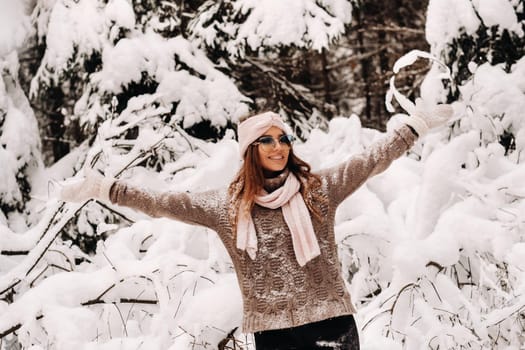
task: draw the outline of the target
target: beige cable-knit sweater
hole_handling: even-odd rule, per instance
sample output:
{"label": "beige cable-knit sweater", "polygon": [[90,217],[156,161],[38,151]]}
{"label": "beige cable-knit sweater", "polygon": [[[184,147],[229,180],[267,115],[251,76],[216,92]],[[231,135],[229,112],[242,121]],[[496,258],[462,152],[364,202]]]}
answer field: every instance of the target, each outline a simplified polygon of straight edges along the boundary
{"label": "beige cable-knit sweater", "polygon": [[355,311],[341,275],[334,232],[334,219],[337,206],[370,177],[381,172],[411,147],[416,137],[409,127],[403,126],[372,145],[366,152],[351,158],[342,164],[319,172],[322,181],[321,192],[328,199],[326,205],[322,206],[323,221],[312,220],[320,248],[321,254],[302,267],[298,265],[292,244],[291,236],[280,209],[270,209],[255,205],[252,214],[258,241],[257,259],[251,260],[247,253],[236,248],[235,236],[228,218],[229,200],[226,189],[197,193],[172,192],[153,193],[139,189],[118,181],[111,188],[110,199],[114,203],[142,211],[153,217],[167,217],[193,224],[203,225],[217,232],[231,257],[243,298],[243,332],[248,333],[265,330],[292,327],[333,317],[354,313]]}

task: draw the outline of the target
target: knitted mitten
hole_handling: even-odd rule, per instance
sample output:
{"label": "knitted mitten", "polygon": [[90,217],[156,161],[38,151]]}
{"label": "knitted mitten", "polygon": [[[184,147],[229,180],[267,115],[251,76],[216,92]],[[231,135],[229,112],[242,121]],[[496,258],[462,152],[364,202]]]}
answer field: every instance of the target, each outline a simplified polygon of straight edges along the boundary
{"label": "knitted mitten", "polygon": [[431,129],[443,125],[453,116],[454,112],[452,106],[448,104],[426,105],[420,97],[416,101],[415,110],[413,114],[402,119],[402,122],[412,127],[417,133],[421,137],[427,133]]}
{"label": "knitted mitten", "polygon": [[89,169],[84,171],[84,178],[73,183],[66,184],[61,190],[60,197],[63,201],[72,202],[82,202],[91,199],[98,199],[109,202],[109,194],[111,186],[116,180],[113,178],[108,178],[101,175],[97,172]]}

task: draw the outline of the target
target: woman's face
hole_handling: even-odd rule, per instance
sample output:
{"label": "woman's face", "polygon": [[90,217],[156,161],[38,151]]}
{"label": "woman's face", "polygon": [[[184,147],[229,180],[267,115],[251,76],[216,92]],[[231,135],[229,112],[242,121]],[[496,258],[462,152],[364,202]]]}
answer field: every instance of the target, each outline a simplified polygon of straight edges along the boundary
{"label": "woman's face", "polygon": [[281,136],[286,135],[280,128],[273,126],[267,130],[259,139],[266,137],[272,137],[274,141],[273,145],[263,145],[259,143],[257,146],[259,159],[262,167],[265,172],[280,172],[286,167],[290,150],[290,146],[282,143],[279,140]]}

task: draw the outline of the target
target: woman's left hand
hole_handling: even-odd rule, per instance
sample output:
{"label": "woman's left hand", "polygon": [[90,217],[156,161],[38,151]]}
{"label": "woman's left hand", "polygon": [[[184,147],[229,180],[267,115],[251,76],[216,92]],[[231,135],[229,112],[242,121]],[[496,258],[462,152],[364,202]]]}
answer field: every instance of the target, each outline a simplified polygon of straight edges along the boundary
{"label": "woman's left hand", "polygon": [[427,133],[429,129],[435,128],[445,124],[454,115],[454,110],[450,104],[427,105],[421,98],[416,99],[415,109],[412,115],[401,120],[406,124],[411,126],[417,132],[420,137]]}

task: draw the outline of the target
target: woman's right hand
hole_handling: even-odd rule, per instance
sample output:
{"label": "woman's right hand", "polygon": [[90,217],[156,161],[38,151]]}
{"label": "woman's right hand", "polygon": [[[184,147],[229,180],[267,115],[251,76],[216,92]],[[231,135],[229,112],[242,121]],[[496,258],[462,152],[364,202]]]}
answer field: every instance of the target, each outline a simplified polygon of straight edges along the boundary
{"label": "woman's right hand", "polygon": [[75,203],[83,202],[90,199],[97,199],[109,202],[109,191],[115,180],[114,178],[108,178],[101,175],[97,172],[91,169],[84,170],[84,178],[65,184],[60,193],[60,199],[67,202],[77,202]]}

